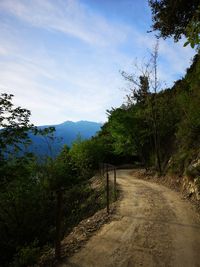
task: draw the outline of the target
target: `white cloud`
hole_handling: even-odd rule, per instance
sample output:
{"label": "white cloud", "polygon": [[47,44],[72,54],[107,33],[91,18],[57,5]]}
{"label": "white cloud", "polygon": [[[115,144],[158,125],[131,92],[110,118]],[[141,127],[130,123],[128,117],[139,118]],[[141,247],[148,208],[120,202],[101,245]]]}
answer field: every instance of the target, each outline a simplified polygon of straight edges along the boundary
{"label": "white cloud", "polygon": [[[126,83],[120,77],[119,70],[131,70],[131,64],[137,56],[139,61],[145,54],[148,59],[148,53],[152,48],[155,42],[154,38],[131,25],[118,25],[93,12],[88,6],[84,5],[77,0],[41,0],[0,0],[0,10],[13,15],[23,21],[24,28],[19,28],[15,26],[11,19],[0,23],[0,60],[0,90],[15,94],[15,104],[24,106],[32,111],[32,119],[35,124],[50,124],[57,123],[67,120],[76,120],[85,119],[104,122],[106,109],[119,106],[123,101],[123,97],[126,93],[118,88],[126,87]],[[171,42],[161,41],[159,51],[160,64],[159,69],[160,79],[168,81],[171,85],[175,75],[182,74],[189,63],[189,59],[194,53],[191,49],[182,47],[182,43],[176,45]],[[52,31],[63,32],[65,37],[71,35],[86,43],[82,43],[73,41],[74,46],[67,40],[63,45],[63,36],[55,35],[59,42],[54,43],[55,36]],[[37,27],[48,30],[44,39]],[[31,25],[35,27],[33,37]]]}
{"label": "white cloud", "polygon": [[[102,65],[96,68],[90,63],[84,68],[78,65],[72,61],[63,60],[64,64],[58,63],[54,57],[54,60],[41,52],[35,59],[33,55],[27,59],[23,56],[19,56],[15,58],[15,62],[9,61],[0,63],[0,88],[5,91],[15,95],[15,104],[24,106],[32,111],[32,121],[36,124],[47,124],[58,123],[67,120],[76,120],[83,119],[105,121],[105,111],[112,105],[111,103],[119,101],[119,97],[118,87],[119,83],[116,77],[118,73],[114,74],[112,69],[108,69]],[[114,90],[116,92],[113,97]]]}
{"label": "white cloud", "polygon": [[3,56],[8,55],[9,51],[9,49],[6,49],[6,48],[2,46],[1,48],[0,46],[0,55]]}
{"label": "white cloud", "polygon": [[[195,51],[188,46],[187,47],[183,47],[185,40],[183,39],[176,43],[171,39],[165,39],[167,40],[159,39],[158,58],[158,74],[160,79],[163,83],[163,86],[172,86],[174,81],[178,78],[180,78],[184,76],[186,68],[190,66],[191,60],[195,54]],[[144,62],[148,62],[151,56],[150,55],[154,48],[156,43],[156,39],[153,34],[145,34],[145,33],[133,28],[132,30],[135,37],[132,42],[133,46],[137,51],[136,55],[139,60],[138,63]]]}
{"label": "white cloud", "polygon": [[87,7],[76,0],[58,1],[48,0],[44,1],[38,0],[1,0],[0,5],[0,9],[10,13],[18,18],[35,26],[44,28],[48,30],[53,30],[61,32],[65,34],[71,35],[82,40],[88,43],[103,46],[119,43],[125,41],[129,28],[118,24],[112,24],[103,17],[90,11]]}

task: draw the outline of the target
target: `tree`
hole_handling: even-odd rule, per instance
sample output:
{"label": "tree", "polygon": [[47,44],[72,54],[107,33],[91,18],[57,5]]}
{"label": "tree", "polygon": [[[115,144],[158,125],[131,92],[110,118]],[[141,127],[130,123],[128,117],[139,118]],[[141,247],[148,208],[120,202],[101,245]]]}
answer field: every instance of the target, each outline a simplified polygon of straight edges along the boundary
{"label": "tree", "polygon": [[[74,184],[77,183],[77,177],[78,177],[77,173],[76,168],[73,163],[72,160],[71,156],[69,152],[69,148],[65,145],[60,153],[55,159],[49,158],[45,169],[44,167],[44,172],[46,172],[48,181],[47,181],[49,189],[55,191],[59,189],[60,188],[68,188]],[[46,176],[45,173],[44,176]]]}
{"label": "tree", "polygon": [[[138,112],[140,120],[147,121],[143,125],[148,125],[149,129],[149,133],[145,132],[145,136],[151,138],[151,134],[153,134],[155,155],[156,161],[156,167],[160,174],[162,172],[161,159],[159,130],[157,109],[157,93],[160,88],[160,84],[158,78],[157,72],[158,62],[157,64],[158,56],[158,41],[157,41],[153,50],[150,60],[141,67],[136,66],[136,71],[140,70],[141,76],[140,74],[138,79],[135,74],[127,74],[126,72],[122,72],[122,76],[132,84],[130,96],[128,94],[128,104],[130,107],[136,103],[140,107]],[[138,144],[143,144],[143,140],[137,141],[137,145]],[[140,151],[145,151],[142,145],[142,150]],[[145,109],[141,112],[141,108]],[[150,139],[148,143],[151,143]],[[141,130],[145,128],[142,127]]]}
{"label": "tree", "polygon": [[199,0],[159,0],[161,1],[155,0],[149,0],[149,4],[151,8],[152,14],[153,23],[152,27],[153,31],[159,31],[159,37],[167,38],[168,37],[173,37],[175,41],[178,41],[182,35],[187,35],[187,31],[186,29],[189,24],[193,19],[198,9],[199,4]]}
{"label": "tree", "polygon": [[[0,167],[1,178],[0,183],[0,237],[1,235],[0,245],[1,255],[0,266],[8,266],[13,259],[16,263],[10,266],[26,266],[34,263],[29,261],[33,256],[34,251],[34,256],[39,255],[37,250],[47,242],[52,242],[53,237],[52,230],[55,219],[54,211],[55,209],[54,200],[50,193],[44,185],[43,181],[37,167],[37,163],[34,157],[25,155],[21,156],[13,157],[12,160],[5,158]],[[28,257],[26,263],[20,264],[26,259],[23,257]],[[25,251],[31,255],[24,255]],[[32,246],[34,242],[34,247]]]}
{"label": "tree", "polygon": [[148,95],[150,94],[150,76],[152,72],[150,64],[152,62],[148,61],[150,62],[145,63],[141,66],[138,66],[137,62],[135,65],[135,69],[137,73],[139,70],[140,75],[138,76],[134,73],[130,74],[124,71],[121,71],[121,75],[122,75],[124,79],[130,83],[130,92],[132,92],[127,95],[127,104],[131,106],[132,106],[133,102],[144,104]]}
{"label": "tree", "polygon": [[113,140],[113,144],[112,145],[114,154],[120,156],[121,160],[126,159],[126,160],[130,159],[140,161],[147,166],[147,160],[150,153],[152,149],[150,148],[151,144],[150,143],[152,131],[151,130],[151,125],[150,125],[146,115],[146,106],[139,103],[134,104],[120,107],[111,111],[110,112],[108,124],[108,130]]}
{"label": "tree", "polygon": [[72,162],[71,157],[69,153],[69,148],[65,145],[60,153],[55,160],[50,159],[49,165],[48,168],[49,178],[48,176],[49,182],[48,180],[49,184],[51,190],[56,193],[56,226],[55,249],[55,256],[58,260],[59,259],[61,255],[61,244],[62,232],[63,210],[63,195],[64,191],[68,189],[74,185],[78,183],[78,179],[76,170]]}
{"label": "tree", "polygon": [[53,227],[54,217],[54,201],[45,187],[39,170],[37,165],[36,159],[33,154],[24,152],[24,147],[30,143],[30,139],[29,135],[31,131],[36,134],[51,134],[53,129],[45,129],[45,131],[40,131],[30,123],[30,117],[31,113],[29,110],[19,107],[15,107],[13,103],[13,95],[4,93],[0,95],[0,171],[1,175],[0,180],[0,236],[2,237],[0,241],[1,258],[0,263],[1,266],[8,266],[10,261],[14,260],[13,266],[26,266],[32,264],[33,254],[35,259],[36,253],[38,256],[39,247],[52,240],[52,234],[49,234]]}
{"label": "tree", "polygon": [[18,150],[20,149],[20,145],[24,144],[28,144],[30,141],[28,135],[28,131],[32,129],[33,129],[33,124],[30,123],[30,117],[31,113],[29,110],[19,107],[14,107],[14,104],[12,103],[13,95],[4,93],[0,95],[0,159],[2,158],[4,153],[9,153],[10,149]]}
{"label": "tree", "polygon": [[151,109],[151,116],[152,120],[153,130],[154,141],[155,151],[157,162],[158,170],[161,175],[162,171],[161,163],[160,146],[160,136],[159,131],[158,120],[157,115],[158,117],[157,110],[157,94],[159,87],[159,83],[157,74],[157,70],[158,64],[157,66],[158,54],[158,41],[155,46],[152,55],[151,53],[152,60],[153,74],[153,78],[152,83],[153,83],[152,87],[153,89],[153,93],[152,97],[149,102]]}
{"label": "tree", "polygon": [[193,49],[196,45],[198,50],[200,47],[200,4],[196,12],[189,23],[188,24],[186,28],[186,32],[187,42],[185,42],[184,46],[187,46],[189,43]]}

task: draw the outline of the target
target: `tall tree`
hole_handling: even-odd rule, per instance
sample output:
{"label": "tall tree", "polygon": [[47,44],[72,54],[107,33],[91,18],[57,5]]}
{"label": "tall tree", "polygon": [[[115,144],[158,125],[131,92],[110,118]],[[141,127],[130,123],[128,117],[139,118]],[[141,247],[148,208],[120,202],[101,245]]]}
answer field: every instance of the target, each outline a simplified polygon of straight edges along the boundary
{"label": "tall tree", "polygon": [[149,103],[151,107],[151,111],[153,128],[154,143],[155,149],[156,158],[157,162],[158,170],[161,175],[162,171],[161,163],[160,146],[160,137],[158,124],[157,111],[157,93],[159,88],[159,84],[157,72],[158,64],[158,42],[157,42],[151,55],[152,59],[153,74],[153,78],[152,83],[153,83],[152,87],[153,89],[153,93],[151,101],[149,101]]}
{"label": "tall tree", "polygon": [[141,67],[136,66],[136,71],[140,70],[141,75],[137,78],[137,76],[133,74],[127,74],[126,72],[122,72],[122,76],[132,84],[131,93],[128,97],[128,105],[130,106],[136,104],[146,111],[142,113],[141,110],[138,114],[140,119],[144,121],[149,120],[146,124],[150,127],[149,134],[145,133],[145,137],[151,138],[151,132],[153,135],[154,142],[155,160],[155,164],[160,174],[162,172],[161,159],[159,130],[157,109],[157,94],[160,89],[160,83],[158,77],[157,71],[158,65],[158,41],[157,41],[151,54],[150,60]]}

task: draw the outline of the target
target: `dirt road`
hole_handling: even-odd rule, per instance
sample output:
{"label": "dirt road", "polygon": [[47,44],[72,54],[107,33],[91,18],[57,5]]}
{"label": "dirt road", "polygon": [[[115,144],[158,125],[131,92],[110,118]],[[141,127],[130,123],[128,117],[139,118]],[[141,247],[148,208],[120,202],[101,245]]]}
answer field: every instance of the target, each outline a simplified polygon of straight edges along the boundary
{"label": "dirt road", "polygon": [[59,267],[131,267],[135,266],[156,267],[168,266],[183,267],[193,267],[200,266],[200,222],[198,216],[189,202],[185,200],[177,193],[163,186],[149,182],[137,179],[135,175],[131,174],[133,171],[121,170],[117,174],[117,181],[122,192],[122,198],[119,202],[116,213],[113,219],[110,223],[106,224],[91,238],[81,250],[63,262]]}

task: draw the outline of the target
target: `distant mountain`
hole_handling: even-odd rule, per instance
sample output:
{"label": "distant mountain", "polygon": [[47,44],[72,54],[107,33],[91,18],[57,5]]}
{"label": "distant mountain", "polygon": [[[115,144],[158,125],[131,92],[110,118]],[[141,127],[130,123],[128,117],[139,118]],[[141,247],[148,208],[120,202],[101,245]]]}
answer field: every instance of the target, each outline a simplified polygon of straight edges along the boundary
{"label": "distant mountain", "polygon": [[28,150],[32,152],[33,152],[39,156],[50,155],[54,156],[58,154],[62,148],[64,144],[71,146],[74,141],[79,137],[84,140],[90,138],[96,134],[100,129],[102,125],[101,123],[86,121],[79,121],[77,122],[67,121],[63,123],[56,125],[39,126],[38,128],[41,129],[51,126],[55,127],[56,132],[55,130],[54,137],[55,135],[55,139],[52,143],[48,138],[41,136],[36,136],[32,134],[30,134],[30,139],[31,137],[32,143]]}

